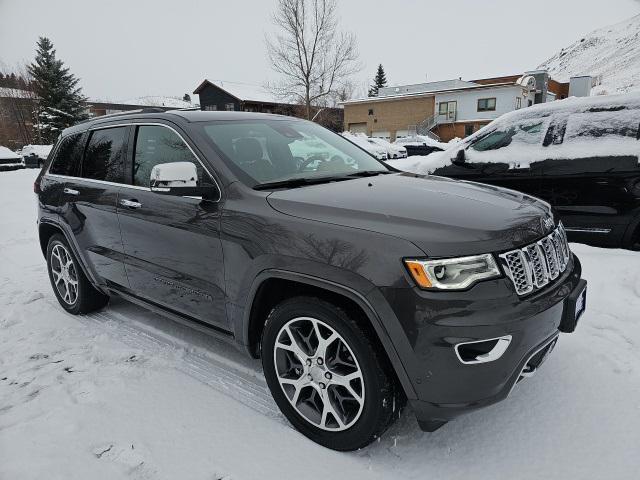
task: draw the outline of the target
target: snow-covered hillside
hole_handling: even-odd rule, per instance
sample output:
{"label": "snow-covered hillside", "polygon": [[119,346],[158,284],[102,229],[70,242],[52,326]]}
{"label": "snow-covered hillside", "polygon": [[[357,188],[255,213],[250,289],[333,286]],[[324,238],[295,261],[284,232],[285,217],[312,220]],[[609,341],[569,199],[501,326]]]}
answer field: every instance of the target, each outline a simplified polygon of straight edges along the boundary
{"label": "snow-covered hillside", "polygon": [[110,480],[127,479],[234,480],[383,479],[461,479],[637,480],[640,462],[640,253],[617,250],[606,250],[571,244],[581,259],[589,287],[588,308],[575,334],[561,336],[557,347],[536,376],[520,383],[506,401],[457,419],[431,434],[422,433],[409,411],[379,441],[361,451],[347,454],[328,450],[312,443],[288,425],[271,399],[258,362],[242,356],[238,350],[137,307],[114,299],[103,311],[83,316],[70,316],[55,302],[36,235],[34,187],[35,170],[0,173],[1,220],[0,247],[0,479],[23,480]]}
{"label": "snow-covered hillside", "polygon": [[593,31],[581,38],[573,44],[563,49],[538,67],[549,71],[553,78],[567,82],[570,76],[584,75],[601,76],[601,84],[593,89],[592,94],[606,94],[623,93],[640,89],[640,14],[625,21]]}

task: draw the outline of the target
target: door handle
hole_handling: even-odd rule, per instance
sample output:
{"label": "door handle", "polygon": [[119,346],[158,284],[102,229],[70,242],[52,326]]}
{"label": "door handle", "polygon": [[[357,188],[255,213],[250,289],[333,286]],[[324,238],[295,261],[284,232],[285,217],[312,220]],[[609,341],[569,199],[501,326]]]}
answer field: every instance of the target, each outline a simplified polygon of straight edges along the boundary
{"label": "door handle", "polygon": [[119,201],[122,206],[134,209],[137,209],[142,207],[141,203],[135,200],[131,200],[123,199]]}
{"label": "door handle", "polygon": [[77,196],[78,196],[80,192],[77,190],[69,188],[64,188],[63,192],[66,194]]}

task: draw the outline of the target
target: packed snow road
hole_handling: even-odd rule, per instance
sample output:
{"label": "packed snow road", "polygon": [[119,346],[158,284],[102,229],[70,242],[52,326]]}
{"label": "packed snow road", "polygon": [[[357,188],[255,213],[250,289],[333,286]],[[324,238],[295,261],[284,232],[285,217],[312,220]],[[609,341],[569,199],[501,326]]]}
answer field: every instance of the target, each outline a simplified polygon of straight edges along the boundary
{"label": "packed snow road", "polygon": [[640,254],[571,245],[581,258],[589,287],[588,309],[574,335],[562,335],[557,348],[536,376],[520,384],[506,401],[456,420],[431,435],[420,432],[410,412],[405,412],[399,422],[374,445],[352,454],[337,453],[315,445],[291,428],[279,413],[268,392],[258,362],[246,358],[233,348],[122,301],[113,301],[105,310],[88,316],[72,317],[59,308],[49,284],[35,229],[35,197],[31,190],[36,171],[0,173],[0,479],[231,479],[400,478],[475,479],[529,478],[564,479],[636,479],[640,466]]}

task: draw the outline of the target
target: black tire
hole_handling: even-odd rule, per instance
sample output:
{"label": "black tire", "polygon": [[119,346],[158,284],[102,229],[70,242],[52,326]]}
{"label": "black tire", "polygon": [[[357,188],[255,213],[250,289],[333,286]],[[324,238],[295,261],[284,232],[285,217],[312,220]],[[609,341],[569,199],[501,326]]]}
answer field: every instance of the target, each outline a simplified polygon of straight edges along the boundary
{"label": "black tire", "polygon": [[[55,295],[62,307],[68,312],[74,314],[82,314],[91,312],[99,309],[103,307],[108,303],[109,297],[96,289],[93,286],[87,278],[82,269],[79,262],[64,236],[60,234],[54,234],[49,240],[47,248],[47,268],[52,287]],[[65,299],[59,289],[54,279],[54,273],[53,269],[57,267],[56,263],[57,261],[53,253],[57,246],[61,247],[64,251],[68,253],[71,264],[70,268],[71,274],[77,282],[77,292],[74,298]]]}
{"label": "black tire", "polygon": [[[350,451],[365,447],[381,435],[395,421],[404,402],[404,396],[397,387],[384,353],[379,350],[368,331],[342,309],[333,304],[318,298],[303,296],[285,300],[274,308],[267,318],[262,337],[261,352],[263,368],[266,380],[272,394],[281,411],[295,428],[313,441],[330,449],[341,451]],[[361,412],[352,425],[342,431],[329,431],[320,428],[300,414],[290,402],[279,382],[274,357],[274,351],[277,338],[285,324],[298,317],[309,317],[319,320],[332,328],[341,336],[353,353],[360,368],[364,385],[364,400]]]}

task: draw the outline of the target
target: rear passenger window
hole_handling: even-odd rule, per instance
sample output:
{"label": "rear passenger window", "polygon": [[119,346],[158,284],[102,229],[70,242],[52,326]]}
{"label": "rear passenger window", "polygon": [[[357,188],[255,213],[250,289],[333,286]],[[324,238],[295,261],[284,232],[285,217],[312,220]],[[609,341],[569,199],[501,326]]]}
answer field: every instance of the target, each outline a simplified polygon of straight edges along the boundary
{"label": "rear passenger window", "polygon": [[623,109],[616,111],[604,111],[579,113],[571,115],[568,120],[565,137],[565,141],[576,139],[602,139],[606,138],[613,139],[624,137],[632,139],[638,139],[640,123],[640,110],[632,109]]}
{"label": "rear passenger window", "polygon": [[133,168],[133,183],[137,186],[149,187],[151,170],[157,164],[177,162],[191,162],[197,166],[199,184],[202,184],[203,176],[203,168],[181,137],[172,130],[161,126],[139,126],[137,130]]}
{"label": "rear passenger window", "polygon": [[75,173],[75,168],[81,153],[81,147],[80,140],[83,134],[76,134],[72,135],[69,135],[60,140],[60,144],[56,152],[48,173],[60,175],[71,176]]}
{"label": "rear passenger window", "polygon": [[129,127],[116,127],[106,129],[94,130],[91,134],[84,158],[82,169],[82,177],[90,179],[101,180],[118,183],[124,183],[124,167],[126,138]]}

